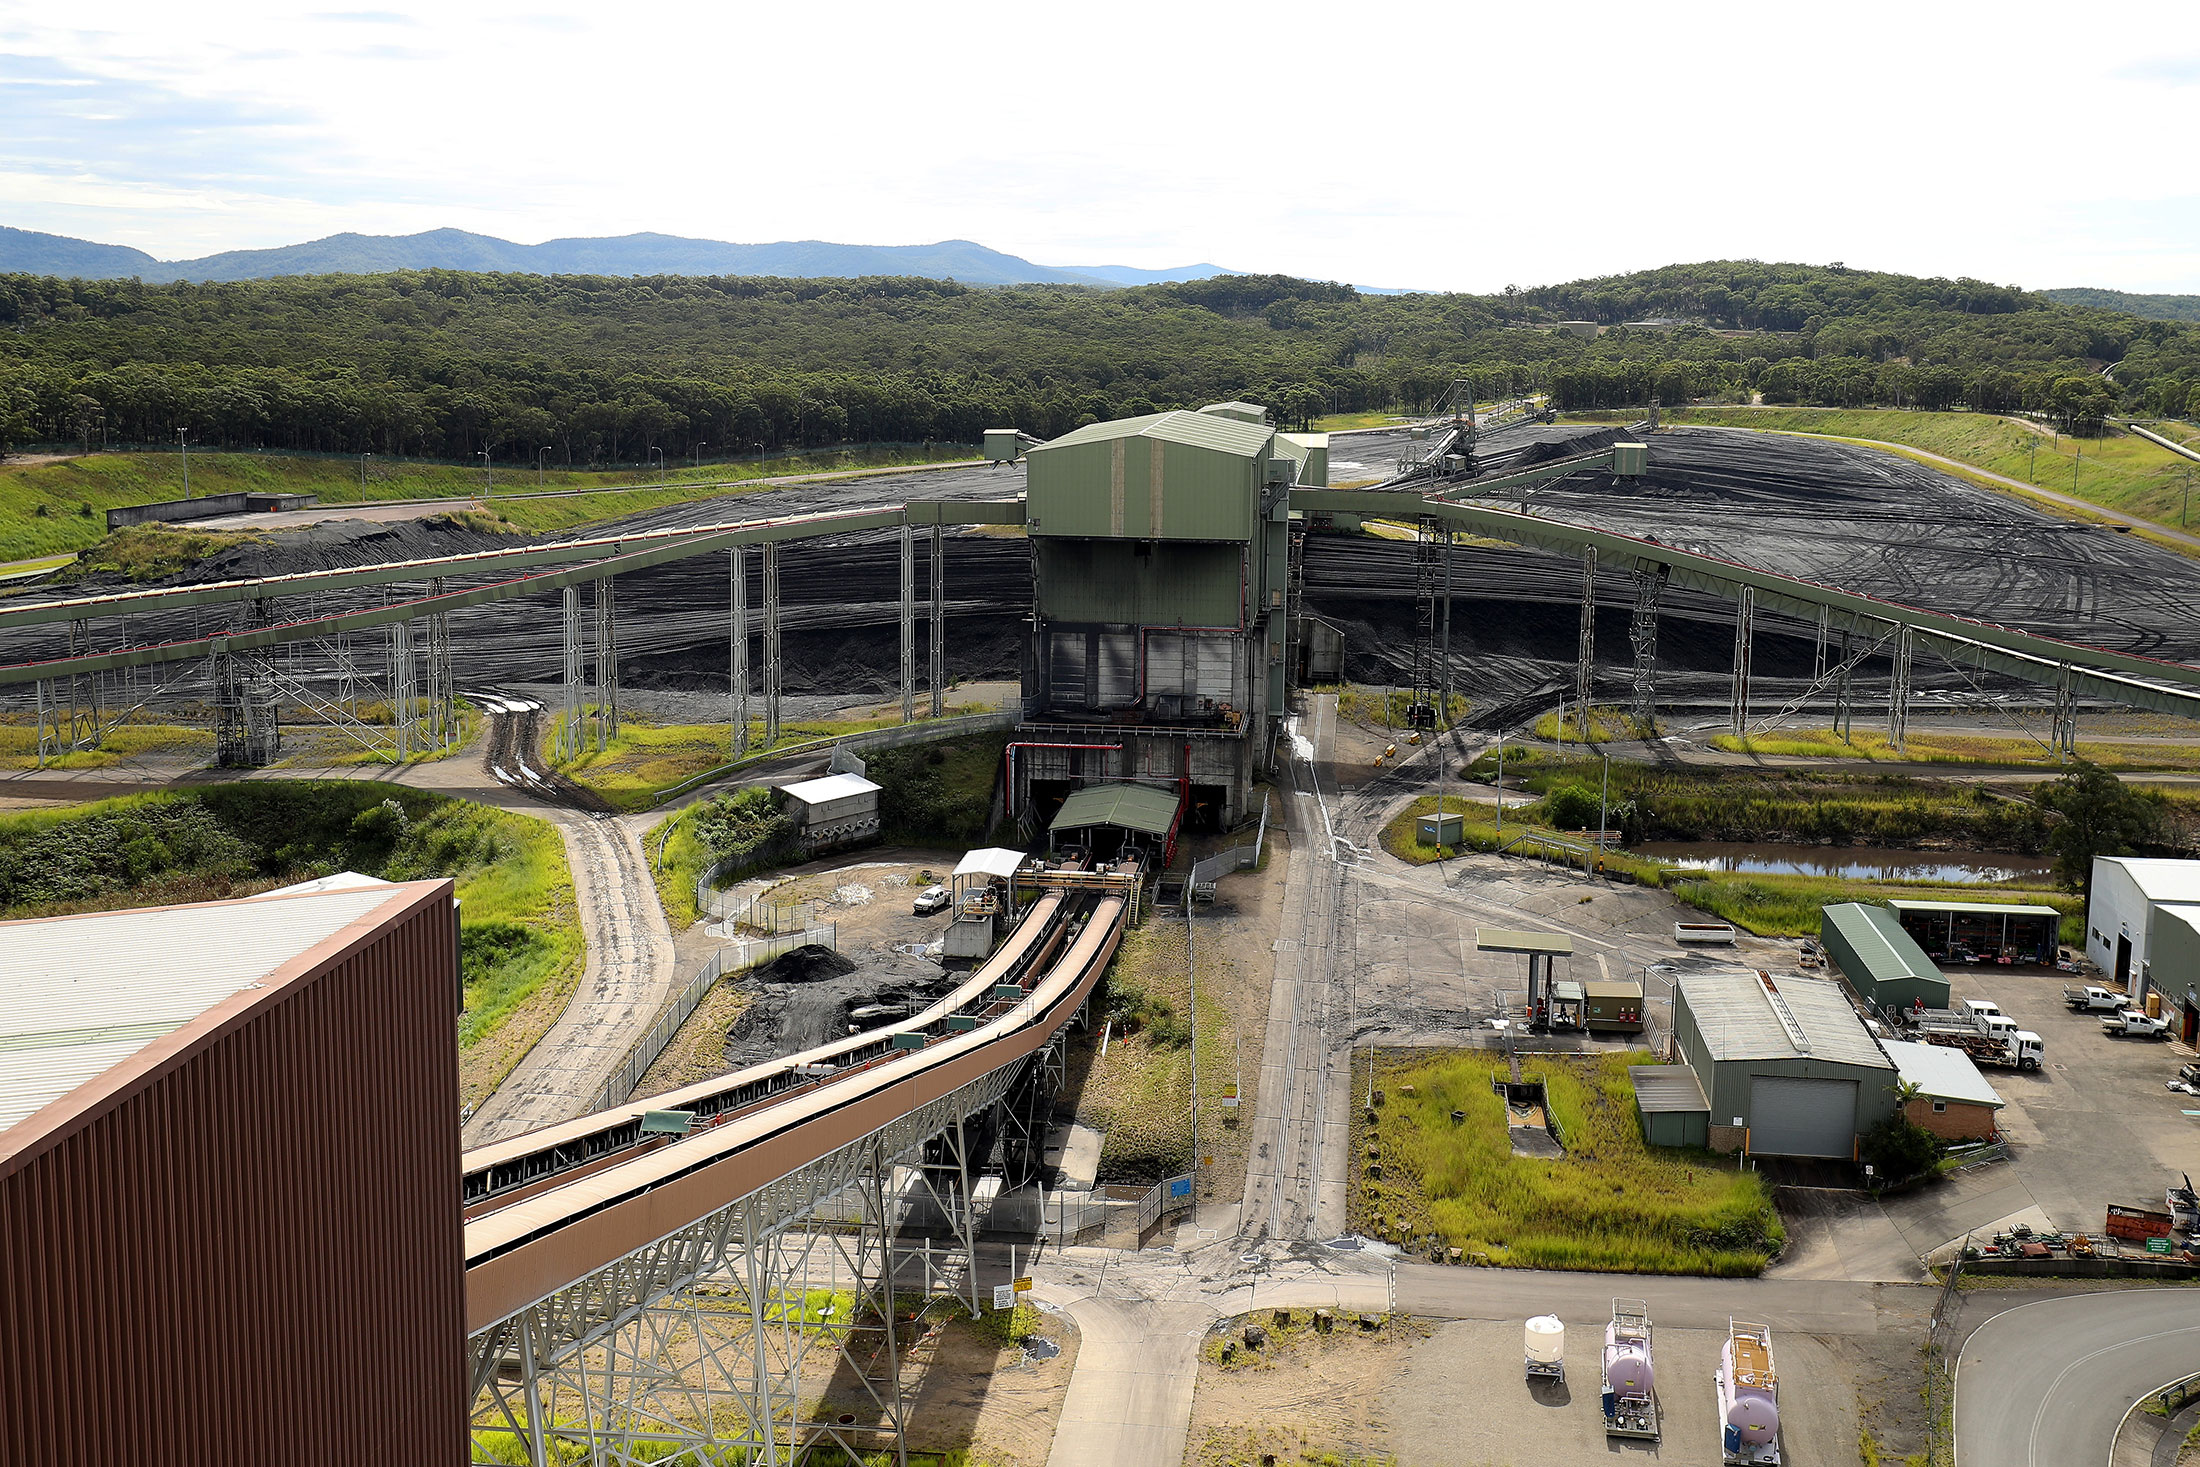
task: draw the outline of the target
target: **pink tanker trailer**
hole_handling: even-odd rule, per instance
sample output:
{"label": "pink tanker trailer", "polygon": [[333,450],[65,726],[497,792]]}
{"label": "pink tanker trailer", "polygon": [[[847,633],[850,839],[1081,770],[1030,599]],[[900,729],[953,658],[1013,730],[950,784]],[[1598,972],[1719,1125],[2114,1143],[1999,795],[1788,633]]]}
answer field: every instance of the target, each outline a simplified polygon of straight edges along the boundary
{"label": "pink tanker trailer", "polygon": [[1730,1319],[1729,1339],[1722,1348],[1721,1364],[1715,1378],[1722,1429],[1723,1463],[1760,1467],[1778,1467],[1781,1461],[1777,1381],[1768,1326]]}

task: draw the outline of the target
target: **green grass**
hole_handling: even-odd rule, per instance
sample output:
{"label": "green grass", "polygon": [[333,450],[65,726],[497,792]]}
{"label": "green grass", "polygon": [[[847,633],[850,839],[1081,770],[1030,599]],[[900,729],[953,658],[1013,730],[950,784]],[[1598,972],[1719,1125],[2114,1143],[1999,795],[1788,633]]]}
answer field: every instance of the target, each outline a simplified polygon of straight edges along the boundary
{"label": "green grass", "polygon": [[[730,491],[704,485],[952,460],[960,450],[940,444],[929,459],[923,450],[858,450],[771,460],[762,470],[754,460],[671,467],[664,478],[628,467],[609,471],[553,470],[539,476],[529,469],[498,467],[488,501],[520,528],[547,530]],[[182,459],[175,453],[96,453],[45,464],[0,466],[0,562],[86,550],[105,537],[105,510],[183,497]],[[367,460],[364,489],[357,459],[194,451],[189,455],[192,496],[248,492],[312,493],[325,505],[436,498],[474,499],[485,493],[480,467]],[[507,500],[507,496],[568,488],[603,491],[629,484],[640,486],[632,493],[602,492],[560,500]]]}
{"label": "green grass", "polygon": [[1189,944],[1183,923],[1155,919],[1126,932],[1104,980],[1112,1031],[1106,1059],[1093,1056],[1080,1096],[1078,1121],[1104,1133],[1098,1176],[1102,1182],[1151,1183],[1188,1170],[1192,1163],[1191,1096],[1192,1052],[1184,1014],[1190,1003]]}
{"label": "green grass", "polygon": [[1533,733],[1538,738],[1579,743],[1640,739],[1642,734],[1631,713],[1626,710],[1599,706],[1592,709],[1585,725],[1578,708],[1569,709],[1562,730],[1558,713],[1545,714],[1534,723]]}
{"label": "green grass", "polygon": [[695,883],[714,859],[711,852],[696,838],[693,821],[689,818],[697,807],[690,804],[652,827],[644,839],[644,848],[651,861],[652,875],[661,903],[675,931],[684,930],[700,919],[695,897]]}
{"label": "green grass", "polygon": [[[1523,1073],[1546,1081],[1549,1106],[1568,1153],[1554,1161],[1512,1155],[1503,1100],[1490,1083],[1506,1074],[1506,1062],[1488,1051],[1388,1051],[1377,1057],[1376,1086],[1386,1098],[1372,1113],[1359,1109],[1353,1125],[1351,1215],[1355,1227],[1414,1244],[1428,1235],[1497,1266],[1618,1272],[1755,1276],[1785,1239],[1768,1190],[1756,1172],[1737,1172],[1710,1153],[1651,1147],[1642,1140],[1627,1067],[1657,1062],[1646,1051],[1611,1052],[1592,1056],[1539,1056]],[[1356,1105],[1368,1087],[1368,1059],[1356,1056],[1352,1086]]]}
{"label": "green grass", "polygon": [[1395,426],[1411,421],[1406,417],[1389,411],[1333,414],[1314,418],[1310,431],[1320,433]]}
{"label": "green grass", "polygon": [[2186,469],[2195,470],[2195,485],[2200,487],[2200,466],[2132,434],[2094,439],[2055,437],[1998,415],[1875,410],[1727,407],[1668,410],[1668,423],[1732,426],[1869,440],[1904,445],[2178,529]]}
{"label": "green grass", "polygon": [[[1333,691],[1337,694],[1339,717],[1367,728],[1410,734],[1408,722],[1413,700],[1412,689],[1379,689],[1358,685],[1347,685],[1342,687],[1315,689],[1322,692]],[[1472,705],[1463,695],[1453,694],[1450,701],[1448,724],[1455,724],[1465,718]]]}
{"label": "green grass", "polygon": [[[697,775],[730,765],[730,725],[661,724],[644,715],[622,712],[619,732],[600,753],[594,745],[593,724],[588,727],[589,745],[577,758],[551,760],[547,749],[555,748],[557,731],[565,725],[567,715],[559,715],[546,736],[545,757],[555,769],[623,811],[647,810],[663,792]],[[899,725],[899,713],[868,718],[782,721],[779,748]],[[750,725],[750,761],[763,757],[763,721],[757,718]]]}
{"label": "green grass", "polygon": [[[1604,853],[1604,868],[1649,886],[1669,888],[1677,900],[1761,936],[1807,937],[1819,934],[1823,906],[1843,902],[1877,902],[1893,899],[2019,902],[2053,906],[2063,914],[2061,940],[2074,943],[2083,937],[2083,899],[2031,886],[1948,885],[1943,883],[1858,881],[1835,877],[1748,873],[1715,873],[1681,876],[1672,868],[1616,850]],[[1434,813],[1438,797],[1422,795],[1385,826],[1379,837],[1385,851],[1415,864],[1424,864],[1468,850],[1494,851],[1501,842],[1497,826],[1470,804],[1461,847],[1436,848],[1419,842],[1416,817]],[[1549,832],[1530,808],[1508,810],[1502,838]],[[1531,859],[1542,853],[1563,865],[1578,866],[1578,859],[1553,847],[1538,847],[1516,845],[1512,854]],[[1456,811],[1461,803],[1454,798],[1445,808]]]}
{"label": "green grass", "polygon": [[[135,757],[181,754],[211,756],[214,737],[207,728],[140,721],[141,714],[111,729],[98,747],[50,755],[45,762],[46,768],[91,769],[108,767]],[[10,716],[0,723],[0,769],[26,769],[39,767],[34,716]]]}
{"label": "green grass", "polygon": [[[1960,734],[1922,733],[1909,735],[1902,750],[1895,750],[1883,730],[1859,730],[1846,742],[1831,730],[1787,730],[1742,738],[1719,734],[1710,741],[1719,750],[1769,756],[1858,759],[1863,761],[1964,765],[2061,767],[2044,742],[2031,738]],[[2080,751],[2086,759],[2112,771],[2200,770],[2200,745],[2157,744],[2095,739],[2084,741]]]}
{"label": "green grass", "polygon": [[525,815],[377,782],[256,780],[137,795],[75,806],[0,815],[0,916],[17,917],[226,898],[349,869],[395,881],[451,876],[461,903],[462,1048],[488,1037],[544,986],[579,970],[585,946],[562,842],[552,825]]}

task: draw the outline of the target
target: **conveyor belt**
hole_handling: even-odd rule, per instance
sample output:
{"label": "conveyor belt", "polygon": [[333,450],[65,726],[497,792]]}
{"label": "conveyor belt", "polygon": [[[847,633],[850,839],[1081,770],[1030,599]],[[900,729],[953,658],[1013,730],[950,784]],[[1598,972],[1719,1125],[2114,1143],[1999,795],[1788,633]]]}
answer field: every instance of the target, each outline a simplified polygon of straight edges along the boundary
{"label": "conveyor belt", "polygon": [[[1126,894],[1098,899],[1081,928],[1040,976],[1017,983],[1020,997],[975,995],[974,1027],[949,1027],[945,1013],[931,1029],[912,1024],[855,1038],[881,1047],[878,1056],[842,1066],[828,1079],[784,1089],[777,1097],[663,1145],[640,1149],[581,1170],[467,1221],[467,1330],[470,1335],[757,1191],[1038,1050],[1079,1010],[1115,951],[1128,910]],[[1017,930],[1050,951],[1036,912]],[[895,1033],[921,1035],[922,1048],[896,1048]],[[491,1168],[485,1149],[471,1156]],[[958,993],[976,989],[977,974]]]}

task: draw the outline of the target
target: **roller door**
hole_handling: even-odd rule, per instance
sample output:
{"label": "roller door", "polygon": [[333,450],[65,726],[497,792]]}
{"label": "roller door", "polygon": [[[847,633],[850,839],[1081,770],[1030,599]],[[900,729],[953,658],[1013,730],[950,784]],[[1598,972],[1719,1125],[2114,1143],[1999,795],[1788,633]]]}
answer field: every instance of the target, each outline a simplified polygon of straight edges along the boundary
{"label": "roller door", "polygon": [[1101,632],[1097,639],[1097,666],[1098,708],[1108,710],[1132,707],[1137,702],[1137,635],[1133,632]]}
{"label": "roller door", "polygon": [[1048,684],[1048,705],[1056,710],[1078,710],[1088,707],[1087,672],[1087,633],[1081,631],[1055,632],[1051,637]]}
{"label": "roller door", "polygon": [[1234,701],[1234,639],[1225,635],[1206,634],[1190,640],[1187,672],[1196,664],[1196,669],[1187,680],[1191,685],[1187,691],[1217,703]]}
{"label": "roller door", "polygon": [[1857,1081],[1760,1075],[1752,1077],[1749,1146],[1754,1153],[1786,1156],[1848,1158],[1852,1157],[1857,1096]]}

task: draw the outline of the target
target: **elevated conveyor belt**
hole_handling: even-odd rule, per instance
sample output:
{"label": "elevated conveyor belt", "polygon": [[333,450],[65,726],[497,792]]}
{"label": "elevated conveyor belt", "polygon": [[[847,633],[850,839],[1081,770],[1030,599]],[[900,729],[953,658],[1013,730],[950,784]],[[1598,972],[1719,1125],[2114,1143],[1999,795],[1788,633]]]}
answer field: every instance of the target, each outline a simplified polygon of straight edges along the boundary
{"label": "elevated conveyor belt", "polygon": [[[467,1331],[473,1337],[568,1290],[576,1296],[532,1337],[558,1336],[568,1350],[620,1315],[616,1296],[638,1302],[691,1276],[708,1248],[688,1236],[735,1203],[820,1167],[885,1133],[903,1147],[992,1103],[1014,1073],[1080,1010],[1116,949],[1128,912],[1128,895],[1043,897],[999,957],[916,1021],[780,1061],[701,1086],[727,1105],[717,1123],[664,1144],[584,1155],[591,1137],[614,1128],[595,1116],[543,1133],[468,1154],[469,1188],[479,1175],[484,1207],[466,1223]],[[554,1165],[560,1143],[575,1157],[565,1174],[526,1175],[529,1155]],[[785,1077],[776,1093],[742,1105],[738,1097],[775,1070]],[[785,1206],[798,1209],[829,1191],[830,1181],[793,1194]],[[594,1290],[587,1283],[623,1266],[634,1277]],[[833,1072],[802,1073],[826,1052],[835,1057]],[[1064,914],[1086,900],[1092,903],[1081,924]],[[708,1098],[683,1091],[692,1106]],[[715,1247],[728,1246],[721,1227]]]}

